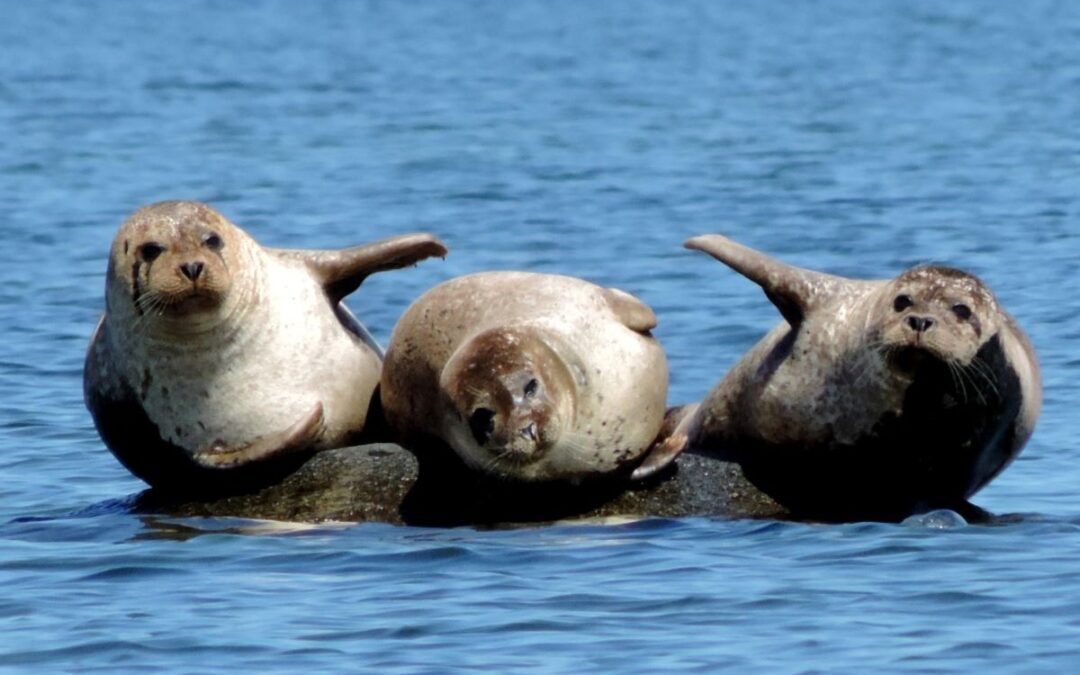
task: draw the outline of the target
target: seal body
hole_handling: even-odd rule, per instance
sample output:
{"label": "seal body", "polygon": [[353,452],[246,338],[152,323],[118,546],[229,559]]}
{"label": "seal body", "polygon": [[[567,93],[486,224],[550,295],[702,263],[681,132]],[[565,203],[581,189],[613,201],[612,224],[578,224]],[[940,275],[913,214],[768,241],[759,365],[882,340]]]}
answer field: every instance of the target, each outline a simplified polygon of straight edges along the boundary
{"label": "seal body", "polygon": [[241,489],[287,455],[348,444],[363,430],[381,369],[381,353],[364,328],[339,302],[371,272],[446,253],[444,247],[430,235],[413,235],[336,252],[265,249],[209,206],[195,202],[164,202],[139,209],[122,225],[114,241],[107,275],[106,310],[91,340],[84,375],[85,399],[104,442],[127,468],[154,487],[193,492]]}
{"label": "seal body", "polygon": [[707,252],[761,286],[785,319],[737,363],[696,409],[688,411],[675,433],[686,436],[690,446],[739,463],[749,480],[797,515],[823,519],[900,519],[912,513],[937,508],[956,508],[998,474],[1015,458],[1032,433],[1042,403],[1038,364],[1028,339],[983,283],[971,274],[943,266],[913,267],[892,280],[869,281],[848,279],[795,268],[715,234],[691,239],[686,246]]}
{"label": "seal body", "polygon": [[571,277],[519,272],[490,272],[461,277],[441,284],[421,297],[406,311],[395,328],[387,352],[380,393],[387,422],[406,444],[415,445],[434,439],[446,442],[469,467],[486,473],[524,481],[574,481],[626,471],[642,464],[662,426],[668,381],[667,363],[662,349],[648,331],[657,324],[652,310],[631,295]]}

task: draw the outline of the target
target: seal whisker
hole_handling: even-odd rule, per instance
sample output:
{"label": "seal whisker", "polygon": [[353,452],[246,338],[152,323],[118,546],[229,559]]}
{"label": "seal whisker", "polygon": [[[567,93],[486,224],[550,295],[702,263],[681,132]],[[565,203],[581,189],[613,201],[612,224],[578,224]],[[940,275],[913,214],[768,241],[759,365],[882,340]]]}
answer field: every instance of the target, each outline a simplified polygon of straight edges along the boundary
{"label": "seal whisker", "polygon": [[852,384],[855,388],[860,388],[870,375],[873,369],[879,366],[881,362],[886,360],[891,352],[894,350],[894,346],[887,344],[881,340],[873,340],[867,343],[867,349],[857,355],[861,358],[855,359],[856,371],[856,375],[853,379]]}
{"label": "seal whisker", "polygon": [[958,366],[958,371],[962,377],[966,378],[969,383],[979,398],[981,405],[985,407],[988,403],[987,399],[982,389],[970,371],[962,366]]}
{"label": "seal whisker", "polygon": [[475,399],[483,399],[485,394],[484,390],[483,390],[478,387],[468,384],[464,386],[465,392],[469,394]]}
{"label": "seal whisker", "polygon": [[988,386],[990,391],[995,398],[1000,398],[1000,392],[991,373],[987,372],[988,367],[977,359],[973,359],[971,363],[966,367],[961,366],[961,370],[966,373],[972,374],[972,383],[975,384],[974,377],[976,375]]}
{"label": "seal whisker", "polygon": [[490,458],[482,467],[482,471],[485,473],[498,473],[492,470],[498,467],[506,456],[508,450],[503,450],[505,451],[492,455]]}
{"label": "seal whisker", "polygon": [[141,307],[141,311],[132,323],[131,330],[134,334],[142,334],[146,331],[153,320],[162,316],[164,312],[163,307],[160,301],[159,294],[153,292],[149,292],[140,296],[136,304]]}
{"label": "seal whisker", "polygon": [[955,389],[955,391],[960,394],[961,403],[966,404],[970,401],[964,377],[959,366],[951,360],[945,362]]}
{"label": "seal whisker", "polygon": [[991,388],[995,396],[1000,396],[1000,392],[997,383],[997,378],[992,367],[982,359],[976,356],[968,366],[977,373],[981,375],[986,382]]}
{"label": "seal whisker", "polygon": [[564,431],[559,438],[559,445],[568,450],[574,455],[581,457],[587,453],[587,446],[583,436],[580,433]]}
{"label": "seal whisker", "polygon": [[[861,387],[864,382],[870,375],[872,370],[879,366],[881,362],[886,359],[893,348],[891,345],[887,345],[880,343],[877,347],[872,349],[863,355],[863,357],[858,362],[861,367],[857,378],[855,381],[855,387]],[[873,358],[874,354],[878,358]]]}

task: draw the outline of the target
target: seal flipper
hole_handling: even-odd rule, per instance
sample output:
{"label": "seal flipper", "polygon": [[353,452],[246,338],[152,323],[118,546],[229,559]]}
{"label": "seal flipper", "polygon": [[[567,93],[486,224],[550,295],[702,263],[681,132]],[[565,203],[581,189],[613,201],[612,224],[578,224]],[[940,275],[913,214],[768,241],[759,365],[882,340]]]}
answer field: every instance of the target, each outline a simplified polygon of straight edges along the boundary
{"label": "seal flipper", "polygon": [[248,443],[233,447],[228,447],[218,444],[196,451],[192,456],[193,461],[201,467],[211,469],[228,469],[269,459],[300,450],[309,449],[322,428],[324,417],[323,404],[320,402],[303,418],[286,429],[260,437]]}
{"label": "seal flipper", "polygon": [[737,243],[721,235],[712,234],[695,237],[685,241],[684,247],[707,253],[762,287],[767,297],[779,310],[786,321],[793,326],[797,325],[805,315],[834,296],[853,282],[845,278],[792,266],[770,257],[758,251]]}
{"label": "seal flipper", "polygon": [[377,272],[409,266],[429,257],[445,257],[449,250],[436,236],[428,234],[411,234],[386,239],[370,244],[338,250],[277,249],[272,252],[282,258],[301,261],[309,268],[317,280],[323,285],[330,300],[335,304],[357,289],[368,276]]}
{"label": "seal flipper", "polygon": [[641,481],[657,474],[674,462],[688,445],[689,437],[684,421],[690,419],[701,404],[691,404],[670,408],[666,411],[662,425],[655,442],[647,451],[642,461],[631,474],[631,481]]}
{"label": "seal flipper", "polygon": [[632,330],[647,335],[651,329],[655,328],[658,322],[655,314],[651,308],[642,301],[626,292],[615,288],[605,288],[602,292],[607,303],[621,323]]}

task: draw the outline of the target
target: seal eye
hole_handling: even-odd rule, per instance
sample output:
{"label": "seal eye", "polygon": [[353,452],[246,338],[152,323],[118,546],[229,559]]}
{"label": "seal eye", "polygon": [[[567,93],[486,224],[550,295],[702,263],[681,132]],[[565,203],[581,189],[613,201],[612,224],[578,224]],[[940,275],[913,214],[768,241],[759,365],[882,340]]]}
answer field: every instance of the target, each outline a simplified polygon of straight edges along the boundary
{"label": "seal eye", "polygon": [[211,232],[203,236],[202,242],[204,246],[214,251],[220,250],[223,246],[223,242],[220,236],[217,233]]}
{"label": "seal eye", "polygon": [[163,246],[154,242],[148,242],[141,245],[138,249],[138,254],[145,263],[151,263],[161,255],[166,250]]}
{"label": "seal eye", "polygon": [[894,310],[897,312],[901,312],[910,307],[914,304],[913,299],[908,294],[901,294],[896,297],[894,301]]}
{"label": "seal eye", "polygon": [[469,426],[473,436],[479,445],[483,445],[494,431],[494,425],[495,411],[487,408],[477,408],[469,418]]}
{"label": "seal eye", "polygon": [[532,398],[536,393],[538,389],[539,385],[538,381],[534,378],[529,380],[526,384],[524,388],[524,394],[526,398]]}
{"label": "seal eye", "polygon": [[956,317],[961,321],[966,321],[970,319],[972,315],[972,310],[966,304],[957,304],[952,307],[952,310]]}

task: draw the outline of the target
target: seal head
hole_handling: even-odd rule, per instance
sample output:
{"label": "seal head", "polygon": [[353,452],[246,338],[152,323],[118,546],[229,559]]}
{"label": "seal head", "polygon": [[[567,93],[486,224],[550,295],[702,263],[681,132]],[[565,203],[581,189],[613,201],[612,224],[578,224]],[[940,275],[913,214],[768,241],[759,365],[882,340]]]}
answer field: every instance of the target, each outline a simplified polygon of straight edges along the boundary
{"label": "seal head", "polygon": [[884,299],[874,305],[870,321],[872,328],[868,337],[871,341],[878,340],[894,365],[902,370],[908,370],[924,354],[959,368],[971,367],[980,348],[1000,330],[999,321],[1000,309],[982,281],[967,272],[943,266],[920,266],[906,271],[886,285],[881,292]]}
{"label": "seal head", "polygon": [[[573,377],[563,360],[545,338],[536,332],[510,328],[497,328],[480,333],[461,345],[447,363],[441,376],[440,386],[452,400],[449,408],[469,429],[470,437],[451,431],[451,439],[457,451],[470,466],[497,474],[504,472],[531,479],[557,472],[560,459],[551,457],[548,452],[560,440],[563,430],[572,427],[576,393]],[[463,425],[453,423],[452,429],[459,430]]]}
{"label": "seal head", "polygon": [[205,329],[226,311],[236,306],[233,288],[236,284],[242,294],[250,283],[244,272],[248,269],[250,238],[210,207],[196,202],[164,202],[139,209],[122,226],[113,242],[109,261],[107,299],[109,311],[133,316],[138,331],[156,327],[170,333]]}

